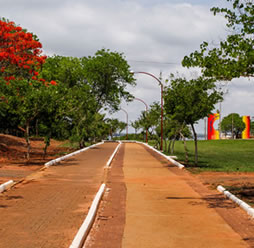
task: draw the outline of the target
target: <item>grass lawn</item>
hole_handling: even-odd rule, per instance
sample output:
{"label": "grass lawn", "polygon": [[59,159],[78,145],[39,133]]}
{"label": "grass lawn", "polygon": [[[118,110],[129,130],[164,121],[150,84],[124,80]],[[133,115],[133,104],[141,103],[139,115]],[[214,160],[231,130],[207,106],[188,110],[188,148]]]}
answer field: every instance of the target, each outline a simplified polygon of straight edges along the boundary
{"label": "grass lawn", "polygon": [[[187,147],[189,151],[189,162],[186,166],[193,172],[209,171],[240,172],[254,172],[254,140],[213,140],[207,141],[203,140],[198,142],[199,162],[198,167],[194,168],[194,141],[187,141]],[[178,156],[178,161],[184,163],[185,157],[183,142],[178,140],[175,145],[175,151],[174,155]]]}

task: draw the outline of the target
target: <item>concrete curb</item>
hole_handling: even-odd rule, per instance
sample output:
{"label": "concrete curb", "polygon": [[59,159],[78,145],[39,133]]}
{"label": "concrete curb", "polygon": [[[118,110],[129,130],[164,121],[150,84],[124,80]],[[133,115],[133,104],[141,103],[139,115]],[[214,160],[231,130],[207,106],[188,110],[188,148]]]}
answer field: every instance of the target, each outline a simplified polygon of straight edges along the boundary
{"label": "concrete curb", "polygon": [[46,168],[52,165],[59,163],[61,161],[73,156],[85,151],[91,148],[95,147],[104,143],[105,142],[101,142],[96,144],[95,144],[88,147],[84,148],[80,150],[78,150],[74,152],[58,158],[50,161],[46,163],[45,163],[44,167],[46,167]]}
{"label": "concrete curb", "polygon": [[109,168],[113,159],[114,158],[122,143],[122,141],[121,143],[120,140],[118,145],[111,156],[106,165],[104,168]]}
{"label": "concrete curb", "polygon": [[11,186],[14,182],[13,180],[10,180],[0,185],[0,193],[4,192],[7,188]]}
{"label": "concrete curb", "polygon": [[159,151],[153,147],[145,143],[136,141],[136,143],[139,143],[144,145],[156,152],[168,160],[173,164],[179,168],[179,169],[183,169],[185,166],[176,161],[170,156],[168,156]]}
{"label": "concrete curb", "polygon": [[93,201],[90,209],[89,210],[88,214],[80,228],[73,241],[69,248],[81,248],[83,245],[84,241],[87,236],[92,225],[94,221],[99,204],[104,192],[106,185],[104,184],[102,184]]}
{"label": "concrete curb", "polygon": [[218,191],[222,193],[230,199],[237,204],[243,209],[247,212],[247,214],[251,216],[253,219],[254,215],[254,208],[253,208],[249,205],[243,201],[238,198],[234,195],[225,189],[223,186],[219,185],[217,188]]}

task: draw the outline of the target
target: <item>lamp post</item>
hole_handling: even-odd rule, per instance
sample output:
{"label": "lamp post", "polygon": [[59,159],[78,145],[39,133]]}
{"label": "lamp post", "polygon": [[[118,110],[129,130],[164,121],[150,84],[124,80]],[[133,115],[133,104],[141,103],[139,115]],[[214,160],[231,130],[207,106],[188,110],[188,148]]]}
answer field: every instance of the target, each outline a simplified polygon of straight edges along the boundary
{"label": "lamp post", "polygon": [[[145,101],[139,98],[134,98],[134,100],[137,100],[141,102],[145,105],[146,109],[146,113],[148,110],[148,106],[145,102]],[[146,143],[148,143],[148,130],[146,127]]]}
{"label": "lamp post", "polygon": [[163,148],[163,85],[161,81],[157,77],[152,74],[147,72],[140,71],[138,72],[132,72],[135,74],[145,74],[154,78],[159,84],[161,88],[161,140],[160,149],[162,152]]}
{"label": "lamp post", "polygon": [[128,115],[127,111],[122,108],[119,109],[122,110],[124,113],[125,111],[126,117],[126,125],[127,123],[126,130],[126,140],[128,140]]}

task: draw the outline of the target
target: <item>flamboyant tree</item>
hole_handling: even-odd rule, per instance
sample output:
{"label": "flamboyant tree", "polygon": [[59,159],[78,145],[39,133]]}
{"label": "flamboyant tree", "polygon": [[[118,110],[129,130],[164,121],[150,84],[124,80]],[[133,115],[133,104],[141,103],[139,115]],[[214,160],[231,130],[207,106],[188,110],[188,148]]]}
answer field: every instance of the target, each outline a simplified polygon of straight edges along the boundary
{"label": "flamboyant tree", "polygon": [[40,114],[42,111],[46,112],[48,107],[53,100],[50,93],[51,87],[57,85],[56,81],[47,82],[42,78],[39,77],[39,71],[46,58],[47,57],[42,55],[42,46],[38,39],[34,34],[30,33],[18,26],[13,22],[4,19],[0,19],[0,103],[0,119],[9,126],[18,127],[22,130],[24,130],[27,143],[27,158],[29,161],[30,145],[30,139],[29,141],[31,123],[36,119],[40,118]]}
{"label": "flamboyant tree", "polygon": [[38,71],[43,63],[45,62],[46,56],[42,56],[42,46],[38,39],[34,34],[30,33],[18,26],[16,26],[14,22],[10,22],[6,20],[2,19],[0,22],[0,75],[4,80],[8,82],[16,78],[19,79],[31,79],[36,80],[38,75]]}

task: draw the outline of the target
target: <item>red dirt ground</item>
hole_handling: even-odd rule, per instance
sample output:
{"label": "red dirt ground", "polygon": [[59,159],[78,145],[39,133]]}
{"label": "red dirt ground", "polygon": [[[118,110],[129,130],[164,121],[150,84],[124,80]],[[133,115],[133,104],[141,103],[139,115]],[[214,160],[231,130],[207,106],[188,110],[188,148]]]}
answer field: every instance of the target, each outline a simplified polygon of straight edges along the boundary
{"label": "red dirt ground", "polygon": [[13,181],[23,178],[28,175],[32,172],[40,168],[48,161],[55,158],[60,156],[65,153],[71,153],[72,149],[64,147],[59,147],[65,142],[59,141],[51,140],[51,144],[48,148],[48,154],[46,158],[47,159],[43,159],[43,150],[44,144],[43,140],[31,140],[31,158],[28,164],[26,157],[26,144],[25,139],[9,135],[0,134],[0,184],[12,179]]}

